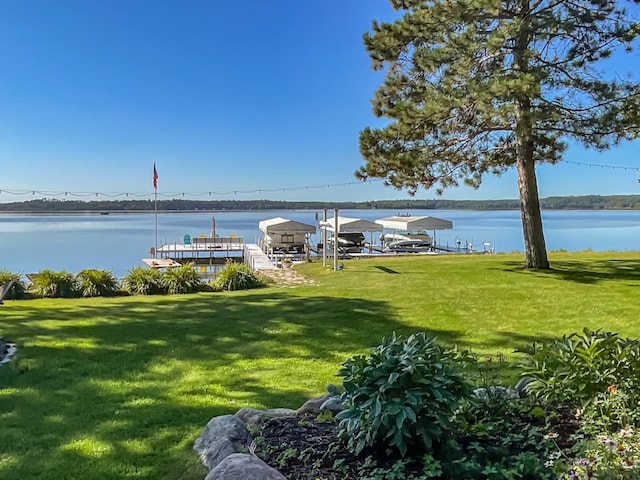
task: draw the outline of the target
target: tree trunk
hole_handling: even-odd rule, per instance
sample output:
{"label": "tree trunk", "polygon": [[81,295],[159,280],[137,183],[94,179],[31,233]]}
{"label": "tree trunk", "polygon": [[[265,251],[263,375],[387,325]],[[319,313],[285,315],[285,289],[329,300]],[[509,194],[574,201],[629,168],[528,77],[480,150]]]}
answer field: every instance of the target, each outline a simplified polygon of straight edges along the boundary
{"label": "tree trunk", "polygon": [[525,263],[525,268],[542,269],[549,269],[540,208],[535,166],[534,151],[534,146],[532,138],[532,128],[530,118],[530,99],[523,99],[516,103],[515,114],[516,157],[517,163],[519,196],[526,258]]}
{"label": "tree trunk", "polygon": [[521,210],[521,215],[526,256],[525,263],[525,268],[544,269],[550,269],[549,265],[544,236],[538,192],[534,159],[532,157],[533,149],[524,146],[521,153],[520,142],[518,142],[518,159],[517,163],[519,195]]}

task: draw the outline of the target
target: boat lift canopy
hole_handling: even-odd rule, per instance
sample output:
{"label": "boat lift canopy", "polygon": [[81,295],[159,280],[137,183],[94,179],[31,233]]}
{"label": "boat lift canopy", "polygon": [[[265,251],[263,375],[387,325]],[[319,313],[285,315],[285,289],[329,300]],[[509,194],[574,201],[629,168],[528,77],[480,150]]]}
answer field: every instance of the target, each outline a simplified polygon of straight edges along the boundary
{"label": "boat lift canopy", "polygon": [[[346,233],[371,232],[383,231],[383,226],[367,220],[361,219],[338,216],[338,231]],[[335,217],[320,222],[320,227],[328,231],[335,231]]]}
{"label": "boat lift canopy", "polygon": [[395,230],[411,231],[453,229],[453,224],[451,221],[429,216],[419,216],[415,217],[409,216],[393,216],[375,220],[375,223],[380,225],[385,228]]}
{"label": "boat lift canopy", "polygon": [[307,234],[305,233],[316,234],[316,228],[315,226],[279,217],[270,219],[259,222],[259,229],[264,233],[268,235],[277,234]]}

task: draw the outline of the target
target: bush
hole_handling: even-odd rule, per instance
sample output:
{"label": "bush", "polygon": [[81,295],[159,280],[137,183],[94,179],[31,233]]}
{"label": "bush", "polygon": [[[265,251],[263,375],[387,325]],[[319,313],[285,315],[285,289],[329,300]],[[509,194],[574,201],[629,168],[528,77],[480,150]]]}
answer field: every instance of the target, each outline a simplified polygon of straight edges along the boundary
{"label": "bush", "polygon": [[73,274],[67,271],[54,271],[46,269],[41,271],[33,277],[30,289],[34,294],[44,297],[61,298],[69,298],[78,296],[78,286],[76,278]]}
{"label": "bush", "polygon": [[346,409],[338,414],[340,437],[348,439],[348,448],[357,455],[366,447],[379,443],[396,448],[403,457],[409,450],[422,452],[431,450],[433,442],[443,438],[451,428],[451,418],[460,401],[470,395],[471,387],[455,369],[455,363],[451,356],[440,348],[433,339],[421,332],[410,336],[405,340],[394,334],[372,350],[368,357],[359,356],[346,360],[338,374],[343,378],[344,391],[339,398]]}
{"label": "bush", "polygon": [[168,269],[162,276],[162,284],[165,291],[169,294],[181,294],[194,293],[199,291],[202,289],[203,283],[196,270],[193,263],[188,263],[175,268]]}
{"label": "bush", "polygon": [[599,394],[606,391],[609,386],[614,385],[626,392],[640,392],[640,341],[636,339],[625,339],[612,332],[591,331],[586,327],[581,334],[574,333],[546,344],[534,344],[526,351],[527,355],[522,362],[524,369],[523,376],[531,377],[533,381],[527,385],[527,391],[538,399],[555,404],[566,404],[574,406],[584,406]]}
{"label": "bush", "polygon": [[162,279],[162,275],[157,269],[150,269],[138,266],[129,270],[123,280],[123,288],[132,295],[147,295],[164,294],[165,292]]}
{"label": "bush", "polygon": [[13,281],[13,285],[6,294],[5,298],[11,300],[24,298],[26,289],[24,283],[21,279],[21,275],[16,273],[11,272],[3,269],[4,270],[0,270],[0,285]]}
{"label": "bush", "polygon": [[80,294],[85,297],[112,296],[116,294],[119,290],[118,282],[112,272],[106,270],[90,269],[85,269],[78,273],[77,278],[78,286]]}
{"label": "bush", "polygon": [[256,288],[264,286],[262,280],[256,275],[255,271],[245,264],[232,262],[227,262],[225,268],[218,273],[212,284],[214,289],[220,291],[232,291]]}

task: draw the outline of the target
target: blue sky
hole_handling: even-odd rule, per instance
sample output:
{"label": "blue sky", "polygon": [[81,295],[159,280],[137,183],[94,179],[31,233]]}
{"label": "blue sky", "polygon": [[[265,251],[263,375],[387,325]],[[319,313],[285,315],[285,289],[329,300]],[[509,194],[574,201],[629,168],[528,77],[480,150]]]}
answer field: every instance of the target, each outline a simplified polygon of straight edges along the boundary
{"label": "blue sky", "polygon": [[[160,194],[187,192],[239,192],[204,197],[213,199],[362,200],[408,198],[408,194],[375,183],[361,184],[352,174],[363,163],[358,150],[358,133],[364,126],[376,124],[369,101],[383,76],[372,71],[361,39],[373,18],[389,19],[393,14],[387,0],[325,0],[321,2],[248,0],[233,2],[194,0],[188,2],[125,0],[95,2],[62,0],[10,1],[0,2],[0,190],[151,193],[153,161],[157,162]],[[540,195],[639,194],[638,172],[567,164],[539,167]],[[500,178],[488,177],[478,191],[465,187],[446,191],[443,199],[517,198],[516,176],[513,170]],[[565,159],[578,162],[640,167],[638,142],[600,154],[572,146]],[[339,187],[268,192],[259,190],[349,183],[354,184]],[[0,193],[0,202],[35,198]],[[434,191],[420,191],[415,198],[435,198]]]}

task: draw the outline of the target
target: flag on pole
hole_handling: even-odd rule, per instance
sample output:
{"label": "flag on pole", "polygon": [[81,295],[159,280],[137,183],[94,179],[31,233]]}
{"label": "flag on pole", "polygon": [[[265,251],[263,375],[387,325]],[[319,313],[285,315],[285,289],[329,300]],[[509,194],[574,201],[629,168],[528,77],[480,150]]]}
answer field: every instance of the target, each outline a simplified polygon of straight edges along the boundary
{"label": "flag on pole", "polygon": [[154,161],[153,176],[153,185],[154,189],[157,189],[158,183],[158,179],[159,177],[157,171],[155,162]]}

